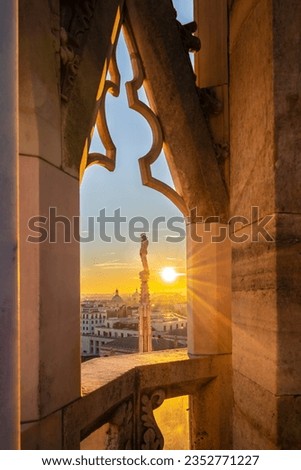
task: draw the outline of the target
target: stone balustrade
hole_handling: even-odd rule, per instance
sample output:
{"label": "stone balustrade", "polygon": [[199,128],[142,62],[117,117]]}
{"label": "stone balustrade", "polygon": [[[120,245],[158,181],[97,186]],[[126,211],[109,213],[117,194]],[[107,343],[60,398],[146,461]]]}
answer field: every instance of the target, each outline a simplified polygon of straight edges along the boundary
{"label": "stone balustrade", "polygon": [[162,449],[164,445],[164,438],[154,418],[153,410],[160,406],[166,399],[186,395],[190,397],[190,414],[193,418],[190,423],[190,442],[192,448],[223,449],[231,448],[231,418],[232,400],[231,377],[231,355],[213,355],[190,359],[185,350],[173,350],[171,351],[94,359],[82,364],[82,397],[63,409],[63,449],[85,448],[83,441],[102,429],[106,431],[99,435],[94,448],[111,449]]}

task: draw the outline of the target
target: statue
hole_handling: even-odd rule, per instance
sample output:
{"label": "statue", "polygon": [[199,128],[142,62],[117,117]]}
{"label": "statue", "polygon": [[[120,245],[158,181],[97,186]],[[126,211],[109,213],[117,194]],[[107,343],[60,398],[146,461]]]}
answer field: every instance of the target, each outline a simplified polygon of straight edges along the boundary
{"label": "statue", "polygon": [[141,237],[141,241],[140,256],[142,263],[143,267],[143,271],[146,273],[149,273],[148,263],[147,259],[147,255],[148,251],[147,252],[149,242],[145,233],[142,233],[140,237]]}

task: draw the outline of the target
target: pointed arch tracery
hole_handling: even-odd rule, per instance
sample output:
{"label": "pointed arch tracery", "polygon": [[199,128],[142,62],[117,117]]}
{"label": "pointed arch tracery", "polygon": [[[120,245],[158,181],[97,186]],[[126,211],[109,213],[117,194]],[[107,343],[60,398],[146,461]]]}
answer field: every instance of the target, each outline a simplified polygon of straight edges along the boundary
{"label": "pointed arch tracery", "polygon": [[[146,78],[141,58],[137,48],[133,32],[129,24],[123,20],[122,28],[127,48],[129,53],[133,74],[133,79],[125,84],[129,108],[133,109],[141,115],[147,122],[150,127],[152,135],[152,143],[151,147],[147,153],[139,158],[139,166],[142,184],[160,192],[172,201],[176,206],[185,216],[188,215],[188,209],[182,195],[166,183],[153,176],[152,171],[152,166],[160,156],[163,149],[164,139],[162,128],[159,120],[157,116],[150,106],[140,99],[138,92],[143,86]],[[116,98],[120,93],[120,83],[121,79],[116,57],[116,51],[119,33],[116,36],[116,41],[114,45],[107,72],[110,78],[106,78],[99,97],[97,98],[95,116],[95,125],[106,153],[94,152],[88,152],[86,163],[86,167],[96,164],[103,166],[109,171],[114,171],[116,164],[116,160],[117,150],[111,135],[107,121],[106,112],[106,97],[108,92]],[[93,128],[87,141],[87,146],[89,150],[91,144],[94,128]]]}
{"label": "pointed arch tracery", "polygon": [[[110,133],[106,118],[106,100],[107,92],[118,97],[120,89],[120,77],[116,61],[116,46],[122,25],[124,30],[130,55],[134,76],[133,80],[126,84],[129,106],[138,112],[147,120],[152,132],[153,142],[147,154],[138,158],[142,183],[164,194],[178,207],[185,216],[197,208],[204,216],[219,215],[222,220],[226,220],[228,208],[228,195],[219,166],[215,144],[207,122],[203,104],[196,83],[188,52],[197,51],[200,47],[200,41],[193,35],[197,24],[180,25],[171,0],[162,0],[159,5],[155,1],[137,0],[112,0],[108,12],[103,3],[95,4],[102,8],[98,13],[97,7],[91,21],[96,27],[87,40],[87,44],[93,40],[93,48],[86,47],[86,56],[80,63],[79,71],[76,76],[72,98],[65,106],[64,117],[65,160],[68,167],[79,168],[81,178],[86,167],[97,163],[112,171],[115,167],[117,150]],[[103,59],[96,74],[95,35],[107,14],[111,27],[106,29],[107,48],[101,48]],[[175,189],[152,175],[152,166],[163,150]],[[89,152],[92,137],[95,125],[105,149],[103,153]],[[93,90],[85,84],[85,71],[87,67],[92,72]],[[145,90],[148,103],[143,102],[138,96],[142,86]],[[69,139],[75,129],[79,130],[77,137]],[[79,167],[79,149],[83,149]],[[99,77],[97,94],[95,78]],[[84,107],[83,120],[80,114]]]}

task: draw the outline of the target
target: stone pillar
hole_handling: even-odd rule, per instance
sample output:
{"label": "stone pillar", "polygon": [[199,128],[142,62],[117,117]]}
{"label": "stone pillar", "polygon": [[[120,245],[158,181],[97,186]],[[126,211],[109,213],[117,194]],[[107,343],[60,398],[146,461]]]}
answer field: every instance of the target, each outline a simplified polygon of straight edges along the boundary
{"label": "stone pillar", "polygon": [[228,42],[228,6],[229,0],[194,0],[194,8],[195,20],[198,26],[197,34],[199,35],[202,43],[201,51],[195,55],[195,70],[197,78],[196,82],[198,87],[202,89],[210,89],[217,99],[220,107],[219,112],[209,114],[208,119],[209,128],[214,142],[219,164],[219,169],[223,178],[229,192],[229,99]]}
{"label": "stone pillar", "polygon": [[211,373],[214,378],[205,384],[194,393],[190,395],[190,401],[189,405],[190,413],[190,449],[206,450],[215,449],[232,449],[232,372],[231,355],[226,354],[217,356],[211,358]]}
{"label": "stone pillar", "polygon": [[0,218],[1,222],[0,241],[0,359],[0,449],[5,450],[19,449],[19,330],[17,282],[17,156],[18,145],[17,106],[18,101],[17,82],[17,65],[18,61],[17,50],[17,0],[3,0],[1,4],[0,27],[1,34],[0,49],[0,87],[1,91],[0,100],[1,117],[0,136],[1,157],[0,162]]}
{"label": "stone pillar", "polygon": [[195,17],[198,27],[198,34],[201,40],[202,45],[201,52],[195,55],[195,68],[198,72],[197,77],[197,83],[200,88],[216,87],[228,84],[228,44],[227,40],[228,32],[228,17],[227,13],[228,5],[228,0],[194,0],[194,9]]}
{"label": "stone pillar", "polygon": [[231,353],[231,250],[227,225],[218,223],[194,223],[187,225],[187,278],[188,300],[188,352],[190,356],[209,354]]}
{"label": "stone pillar", "polygon": [[19,173],[20,241],[20,293],[21,363],[22,449],[60,449],[62,438],[62,408],[80,396],[80,285],[79,243],[74,239],[74,217],[79,215],[79,182],[74,169],[62,169],[61,103],[54,34],[50,17],[55,24],[56,17],[49,7],[57,2],[23,1],[20,5],[20,97],[19,107],[20,125]]}
{"label": "stone pillar", "polygon": [[[300,181],[301,177],[300,154],[300,85],[301,5],[298,0],[290,2],[290,8],[279,0],[251,0],[247,2],[233,1],[230,19],[230,63],[231,79],[230,83],[231,137],[231,214],[249,218],[246,243],[233,246],[233,272],[232,276],[233,296],[232,312],[233,328],[234,449],[300,449],[301,420],[300,415],[301,376],[301,356],[300,339],[301,329],[300,312],[301,298],[300,294],[301,272],[300,268],[301,204]],[[251,206],[256,206],[255,217],[250,218]],[[266,230],[258,232],[261,225]]]}
{"label": "stone pillar", "polygon": [[[225,353],[231,353],[231,248],[229,239],[228,226],[220,223],[205,224],[201,222],[188,225],[187,230],[187,262],[188,308],[189,317],[188,328],[188,350],[190,355]],[[195,55],[195,67],[198,87],[212,90],[220,103],[221,108],[218,113],[213,113],[208,116],[208,122],[212,138],[218,153],[219,170],[228,189],[229,186],[229,170],[228,145],[229,141],[228,96],[228,7],[227,0],[194,0],[194,13],[198,28],[197,33],[201,39],[202,47],[200,52]],[[203,214],[199,203],[199,216],[207,217],[214,216],[214,213],[208,214]],[[227,222],[226,217],[217,220],[221,222]]]}

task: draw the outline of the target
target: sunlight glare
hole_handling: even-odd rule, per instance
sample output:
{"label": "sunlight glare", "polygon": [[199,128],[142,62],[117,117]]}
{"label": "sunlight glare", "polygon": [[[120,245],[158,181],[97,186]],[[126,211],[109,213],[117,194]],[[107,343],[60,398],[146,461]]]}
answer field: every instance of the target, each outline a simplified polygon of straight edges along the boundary
{"label": "sunlight glare", "polygon": [[161,272],[161,278],[167,283],[171,283],[175,281],[177,279],[178,275],[178,274],[174,268],[170,267],[165,267]]}

